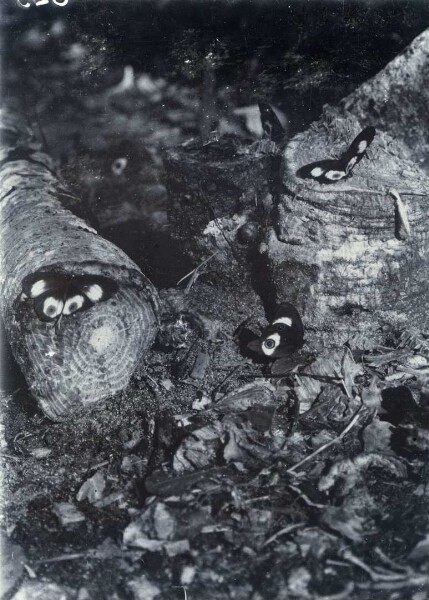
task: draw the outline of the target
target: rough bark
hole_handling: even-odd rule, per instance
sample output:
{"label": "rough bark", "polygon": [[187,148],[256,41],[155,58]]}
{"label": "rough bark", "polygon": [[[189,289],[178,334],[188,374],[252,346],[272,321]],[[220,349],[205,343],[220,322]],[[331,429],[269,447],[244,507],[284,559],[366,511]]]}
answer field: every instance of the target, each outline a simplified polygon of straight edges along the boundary
{"label": "rough bark", "polygon": [[370,121],[376,123],[378,129],[388,132],[391,136],[401,140],[407,144],[414,159],[429,168],[429,29],[420,35],[398,56],[387,65],[381,72],[364,84],[357,90],[343,99],[338,108],[342,115],[353,114],[362,125],[367,125]]}
{"label": "rough bark", "polygon": [[[335,107],[326,107],[320,120],[291,141],[284,150],[281,177],[282,193],[275,197],[274,209],[270,211],[269,193],[273,164],[272,157],[254,154],[210,156],[208,149],[172,151],[166,159],[172,219],[179,234],[188,244],[193,255],[201,259],[217,248],[228,247],[231,260],[222,251],[216,258],[224,272],[233,272],[234,259],[238,258],[263,302],[267,313],[275,302],[292,301],[302,314],[307,333],[306,339],[314,349],[351,343],[356,347],[371,347],[386,340],[393,330],[413,326],[424,328],[429,326],[427,264],[429,253],[427,216],[429,208],[428,178],[419,166],[425,148],[426,102],[416,96],[428,87],[426,32],[379,74]],[[371,123],[378,132],[366,158],[357,165],[353,178],[330,185],[319,185],[296,177],[297,168],[317,160],[338,157],[362,129]],[[410,234],[400,229],[399,206],[390,189],[396,190],[407,210],[411,229]],[[246,295],[250,290],[236,274],[236,285],[226,289],[226,293]],[[245,250],[241,242],[243,232],[251,237]],[[260,226],[265,230],[265,240],[259,245]]]}
{"label": "rough bark", "polygon": [[[383,72],[360,88],[337,108],[326,107],[320,120],[303,133],[297,135],[286,147],[283,158],[283,182],[285,193],[280,196],[275,225],[268,233],[266,243],[262,248],[268,256],[272,279],[280,299],[293,301],[302,313],[309,340],[313,346],[349,343],[363,347],[370,347],[385,340],[391,330],[414,326],[423,329],[429,325],[428,311],[429,289],[427,270],[429,255],[428,231],[429,179],[412,158],[414,154],[405,144],[380,130],[402,130],[402,139],[408,139],[410,112],[407,82],[409,73],[414,73],[420,84],[425,80],[427,85],[428,65],[422,58],[421,35],[403,55],[389,64]],[[297,178],[295,173],[299,167],[314,161],[340,155],[359,131],[368,123],[377,127],[377,134],[369,150],[370,160],[363,160],[357,167],[353,178],[330,185],[322,185]],[[411,229],[410,234],[398,234],[398,207],[389,191],[392,187],[398,191],[407,209]],[[380,117],[380,85],[385,94],[395,96],[401,87],[401,97]],[[415,135],[425,129],[422,110],[417,113],[414,127]],[[360,121],[343,109],[345,105],[359,115]]]}
{"label": "rough bark", "polygon": [[[152,285],[133,262],[121,250],[101,237],[81,219],[65,208],[60,199],[72,201],[58,177],[48,156],[38,151],[31,141],[31,134],[19,117],[2,112],[2,138],[0,170],[2,251],[1,272],[2,313],[8,338],[31,391],[46,414],[56,421],[72,416],[77,409],[99,401],[124,388],[156,333],[157,294]],[[22,279],[43,267],[73,275],[89,274],[109,276],[119,284],[119,291],[107,301],[96,304],[88,310],[63,318],[58,328],[37,318],[31,302],[22,298]]]}

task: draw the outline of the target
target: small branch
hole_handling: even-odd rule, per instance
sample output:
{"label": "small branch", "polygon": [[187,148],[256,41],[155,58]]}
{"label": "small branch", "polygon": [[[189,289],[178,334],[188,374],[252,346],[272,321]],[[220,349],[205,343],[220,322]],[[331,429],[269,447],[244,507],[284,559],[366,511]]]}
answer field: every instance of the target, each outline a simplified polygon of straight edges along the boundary
{"label": "small branch", "polygon": [[412,573],[411,569],[407,566],[403,566],[399,564],[385,555],[383,551],[378,547],[375,547],[374,551],[379,557],[383,562],[391,568],[405,573],[408,574]]}
{"label": "small branch", "polygon": [[349,550],[345,550],[342,555],[345,560],[351,563],[365,571],[370,577],[373,582],[395,582],[400,581],[409,576],[405,574],[391,573],[381,573],[377,572],[370,567],[365,563],[357,557]]}
{"label": "small branch", "polygon": [[23,457],[19,456],[16,456],[1,452],[0,455],[0,457],[16,460],[20,461],[23,460]]}
{"label": "small branch", "polygon": [[351,598],[351,594],[354,590],[355,585],[353,582],[349,582],[342,591],[335,594],[331,594],[327,596],[321,596],[320,595],[319,600],[347,600]]}
{"label": "small branch", "polygon": [[[336,187],[335,190],[331,189],[327,190],[317,190],[304,186],[304,188],[309,190],[314,191],[319,194],[320,193],[346,192],[364,193],[368,193],[378,195],[385,195],[389,193],[389,191],[376,190],[368,188],[344,187]],[[427,193],[421,192],[416,192],[404,191],[397,191],[400,195],[421,196],[427,196]]]}
{"label": "small branch", "polygon": [[83,552],[84,553],[65,554],[55,557],[47,559],[39,559],[31,562],[31,564],[40,564],[60,562],[71,560],[76,560],[82,558],[92,558],[91,553]]}
{"label": "small branch", "polygon": [[[177,283],[176,285],[179,285],[185,280],[193,275],[195,276],[198,271],[215,256],[220,252],[216,251],[210,256],[199,264],[199,265],[186,275],[181,278]],[[195,280],[193,276],[190,283],[192,285],[193,281]]]}
{"label": "small branch", "polygon": [[287,468],[286,473],[293,473],[297,469],[310,460],[328,448],[341,440],[352,428],[358,420],[362,407],[360,407],[357,411],[354,416],[350,422],[345,428],[337,437],[332,440],[321,446],[311,454],[306,457],[288,469]]}
{"label": "small branch", "polygon": [[429,585],[429,576],[425,575],[414,574],[413,577],[407,576],[409,577],[396,581],[382,581],[366,583],[358,583],[357,586],[359,589],[372,590],[397,590],[405,588],[415,588],[423,590]]}
{"label": "small branch", "polygon": [[262,547],[264,548],[270,544],[274,541],[279,537],[286,534],[291,532],[305,525],[305,522],[301,522],[296,524],[288,526],[280,530],[272,536],[266,540]]}
{"label": "small branch", "polygon": [[302,499],[307,505],[312,507],[325,509],[326,505],[313,502],[313,501],[296,486],[289,484],[290,485],[286,486],[298,494],[298,498]]}

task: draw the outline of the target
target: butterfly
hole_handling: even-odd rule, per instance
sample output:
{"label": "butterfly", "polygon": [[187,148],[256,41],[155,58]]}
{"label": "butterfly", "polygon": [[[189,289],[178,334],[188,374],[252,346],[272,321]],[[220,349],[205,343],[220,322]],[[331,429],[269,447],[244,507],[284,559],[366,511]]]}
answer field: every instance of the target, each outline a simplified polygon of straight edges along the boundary
{"label": "butterfly", "polygon": [[263,331],[259,339],[251,341],[248,345],[249,349],[267,358],[272,360],[290,355],[302,347],[304,340],[304,327],[300,316],[296,308],[291,304],[287,302],[280,304],[275,312],[273,320]]}
{"label": "butterfly", "polygon": [[279,143],[283,141],[286,135],[286,131],[284,127],[271,105],[266,102],[258,102],[258,103],[263,131],[263,137],[274,142]]}
{"label": "butterfly", "polygon": [[46,270],[40,270],[23,278],[22,287],[24,295],[34,301],[34,308],[39,320],[58,323],[61,316],[68,316],[77,312],[86,310],[98,303],[108,299],[120,288],[116,282],[106,277],[97,275],[72,275]]}
{"label": "butterfly", "polygon": [[304,179],[312,179],[322,184],[331,184],[351,176],[354,168],[366,154],[367,149],[372,142],[374,138],[376,131],[374,127],[368,126],[360,132],[358,136],[354,139],[348,149],[341,155],[339,159],[331,159],[314,162],[303,166],[296,173],[297,176]]}

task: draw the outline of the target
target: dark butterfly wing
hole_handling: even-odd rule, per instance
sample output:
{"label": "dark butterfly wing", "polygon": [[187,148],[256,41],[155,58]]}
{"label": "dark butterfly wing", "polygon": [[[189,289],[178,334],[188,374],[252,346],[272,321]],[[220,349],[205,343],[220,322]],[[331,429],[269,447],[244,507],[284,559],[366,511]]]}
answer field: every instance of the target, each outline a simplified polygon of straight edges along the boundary
{"label": "dark butterfly wing", "polygon": [[300,168],[296,173],[297,176],[303,179],[311,179],[323,184],[331,184],[343,179],[348,175],[346,169],[348,163],[343,160],[323,160],[311,163]]}
{"label": "dark butterfly wing", "polygon": [[39,271],[24,278],[22,285],[24,294],[34,300],[34,307],[38,318],[44,321],[53,321],[59,319],[60,315],[68,316],[76,312],[85,310],[97,303],[109,299],[118,289],[118,284],[111,279],[101,276],[86,275],[82,276],[67,276],[53,272],[45,272]]}
{"label": "dark butterfly wing", "polygon": [[38,271],[23,278],[22,288],[25,295],[34,300],[34,308],[38,318],[44,321],[54,321],[61,315],[64,307],[64,300],[70,281],[70,279],[59,273],[51,272]]}
{"label": "dark butterfly wing", "polygon": [[271,106],[271,105],[265,102],[259,102],[258,104],[260,112],[261,119],[264,135],[263,137],[268,139],[277,143],[281,142],[284,138],[286,134],[285,128],[284,128],[275,112]]}
{"label": "dark butterfly wing", "polygon": [[304,339],[304,329],[301,317],[297,309],[290,303],[281,303],[275,313],[271,327],[275,328],[279,331],[284,333],[287,337],[287,342],[285,346],[291,345],[296,349],[302,347]]}
{"label": "dark butterfly wing", "polygon": [[280,356],[285,356],[290,354],[302,347],[304,340],[304,327],[300,316],[296,308],[291,303],[282,303],[277,309],[273,319],[269,326],[264,330],[261,336],[261,347],[262,351],[266,356],[274,359]]}
{"label": "dark butterfly wing", "polygon": [[297,171],[296,175],[301,178],[306,179],[312,179],[323,184],[331,184],[341,180],[351,175],[352,169],[360,162],[374,138],[376,131],[374,127],[370,126],[363,129],[360,133],[352,142],[346,152],[344,152],[338,160],[324,160],[311,163],[302,167]]}
{"label": "dark butterfly wing", "polygon": [[369,146],[372,142],[375,136],[376,131],[374,127],[368,126],[360,132],[360,134],[354,139],[346,152],[342,155],[340,159],[346,166],[346,171],[348,175],[353,168],[357,165],[364,156]]}
{"label": "dark butterfly wing", "polygon": [[107,277],[95,275],[86,275],[82,276],[74,277],[73,283],[87,298],[93,304],[109,299],[112,295],[118,291],[119,287],[115,281]]}
{"label": "dark butterfly wing", "polygon": [[263,352],[261,346],[261,339],[259,338],[251,341],[247,344],[247,348],[256,353],[259,354],[263,355]]}

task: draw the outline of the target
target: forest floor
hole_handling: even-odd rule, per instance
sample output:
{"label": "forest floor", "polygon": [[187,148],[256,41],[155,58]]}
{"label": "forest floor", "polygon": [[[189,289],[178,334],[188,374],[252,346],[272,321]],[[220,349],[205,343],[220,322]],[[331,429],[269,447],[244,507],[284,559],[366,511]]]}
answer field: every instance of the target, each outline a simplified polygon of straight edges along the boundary
{"label": "forest floor", "polygon": [[[48,48],[45,33],[30,27],[15,47],[18,56],[27,56],[28,88],[21,98],[21,109],[33,105],[31,124],[36,127],[44,150],[53,156],[67,185],[82,202],[69,208],[96,221],[100,233],[124,249],[159,289],[163,308],[160,336],[126,391],[97,408],[62,423],[52,423],[38,409],[8,354],[4,361],[11,374],[1,398],[3,441],[0,453],[2,481],[3,600],[131,600],[181,599],[426,600],[429,588],[428,479],[429,335],[415,331],[393,333],[385,346],[368,351],[348,347],[320,352],[282,377],[270,377],[267,366],[241,353],[236,330],[250,318],[256,329],[266,323],[263,310],[253,296],[231,302],[224,290],[232,284],[209,263],[192,273],[199,266],[175,237],[170,224],[163,158],[168,149],[187,143],[212,127],[203,114],[217,115],[217,129],[246,141],[256,140],[263,134],[256,103],[238,112],[237,89],[220,85],[210,99],[210,78],[194,86],[131,69],[110,70],[107,49],[98,38],[65,42],[60,22],[54,23]],[[11,70],[6,78],[10,89],[17,89],[22,72]],[[38,65],[38,53],[49,53],[57,59]]]}

